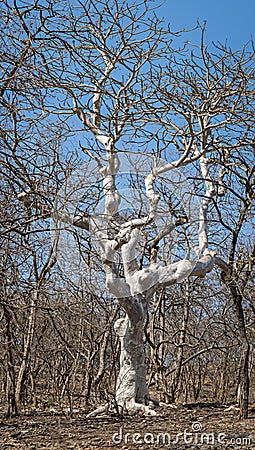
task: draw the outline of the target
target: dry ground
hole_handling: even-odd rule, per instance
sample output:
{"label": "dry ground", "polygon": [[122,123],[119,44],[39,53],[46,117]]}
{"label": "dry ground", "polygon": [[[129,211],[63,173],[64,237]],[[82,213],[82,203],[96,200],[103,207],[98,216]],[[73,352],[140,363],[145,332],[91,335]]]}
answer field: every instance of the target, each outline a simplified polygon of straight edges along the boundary
{"label": "dry ground", "polygon": [[255,450],[255,408],[251,408],[249,420],[239,421],[237,417],[237,413],[234,409],[226,411],[224,406],[208,404],[194,404],[172,408],[165,406],[159,409],[156,417],[135,416],[122,418],[112,414],[108,417],[94,418],[86,418],[86,411],[75,412],[71,418],[65,413],[55,410],[43,411],[36,411],[24,414],[17,418],[9,419],[0,416],[0,450],[20,449],[24,450],[51,449],[65,450],[72,449],[78,450],[89,449],[97,450],[104,449],[187,449],[217,450],[222,449],[244,449]]}

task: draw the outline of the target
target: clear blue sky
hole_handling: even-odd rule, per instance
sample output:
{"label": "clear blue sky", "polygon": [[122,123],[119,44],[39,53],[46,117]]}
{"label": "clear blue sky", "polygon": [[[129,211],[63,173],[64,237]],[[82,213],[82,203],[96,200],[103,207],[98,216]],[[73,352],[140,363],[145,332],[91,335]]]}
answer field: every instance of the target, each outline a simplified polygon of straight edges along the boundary
{"label": "clear blue sky", "polygon": [[162,11],[167,22],[170,22],[172,30],[175,31],[181,28],[189,28],[195,25],[198,19],[200,23],[207,21],[206,43],[208,44],[212,41],[219,41],[224,43],[226,39],[229,46],[234,50],[241,48],[250,38],[251,34],[255,40],[255,0],[165,0],[160,11]]}

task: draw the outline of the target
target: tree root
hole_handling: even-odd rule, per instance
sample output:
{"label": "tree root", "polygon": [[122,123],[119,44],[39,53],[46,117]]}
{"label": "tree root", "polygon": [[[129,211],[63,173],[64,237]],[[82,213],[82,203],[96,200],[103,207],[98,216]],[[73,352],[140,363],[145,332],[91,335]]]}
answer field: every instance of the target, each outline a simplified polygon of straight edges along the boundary
{"label": "tree root", "polygon": [[108,413],[110,409],[110,403],[106,403],[106,404],[100,406],[91,412],[86,416],[87,418],[100,416],[101,414]]}
{"label": "tree root", "polygon": [[113,411],[118,413],[119,414],[123,414],[132,415],[138,413],[136,412],[140,412],[147,416],[156,416],[157,414],[155,410],[150,407],[155,405],[151,402],[150,401],[150,405],[145,405],[141,403],[136,402],[132,399],[126,402],[124,407],[113,402],[110,402],[100,406],[85,416],[88,418],[101,416],[105,414],[108,414]]}
{"label": "tree root", "polygon": [[236,405],[232,405],[224,409],[224,412],[236,411],[240,411],[240,407],[239,407]]}
{"label": "tree root", "polygon": [[[145,405],[141,403],[136,402],[132,399],[127,402],[126,401],[125,409],[126,409],[128,414],[134,414],[138,412],[142,412],[144,415],[148,415],[153,416],[157,415],[156,411],[150,407],[152,406],[150,405]],[[153,405],[153,404],[151,401],[150,403]]]}

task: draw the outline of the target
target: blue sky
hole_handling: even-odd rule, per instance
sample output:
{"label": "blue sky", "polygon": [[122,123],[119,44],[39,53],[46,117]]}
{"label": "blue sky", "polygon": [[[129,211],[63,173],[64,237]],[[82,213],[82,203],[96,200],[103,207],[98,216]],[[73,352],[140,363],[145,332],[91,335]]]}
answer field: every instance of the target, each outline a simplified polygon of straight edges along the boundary
{"label": "blue sky", "polygon": [[183,28],[189,28],[195,25],[198,18],[201,24],[205,20],[207,21],[206,34],[206,43],[208,44],[212,41],[224,43],[226,39],[229,46],[234,50],[240,49],[250,38],[251,34],[255,40],[255,0],[167,0],[163,3],[161,11],[163,12],[166,21],[171,23],[171,27],[173,31]]}

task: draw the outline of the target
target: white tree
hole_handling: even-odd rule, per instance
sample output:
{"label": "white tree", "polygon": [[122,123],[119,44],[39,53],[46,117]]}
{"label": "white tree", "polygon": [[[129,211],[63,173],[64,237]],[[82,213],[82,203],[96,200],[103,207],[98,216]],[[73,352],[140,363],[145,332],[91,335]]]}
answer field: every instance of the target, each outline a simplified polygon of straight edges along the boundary
{"label": "white tree", "polygon": [[[213,269],[214,265],[218,265],[227,274],[228,266],[217,253],[209,248],[207,232],[207,217],[208,207],[215,192],[213,184],[208,171],[206,153],[204,149],[200,151],[191,147],[185,147],[184,154],[177,160],[159,167],[155,166],[145,179],[145,189],[149,210],[148,215],[127,220],[122,223],[118,221],[121,196],[117,189],[115,180],[118,174],[119,166],[119,158],[114,139],[105,133],[99,126],[101,115],[97,93],[93,100],[94,119],[88,119],[80,108],[75,107],[75,111],[86,128],[87,126],[105,150],[107,164],[103,164],[101,159],[97,159],[98,167],[102,176],[105,204],[105,210],[100,221],[93,217],[79,216],[70,219],[58,210],[55,218],[71,222],[76,226],[90,230],[96,238],[101,249],[101,257],[106,279],[106,288],[118,301],[126,313],[125,317],[117,320],[115,324],[115,329],[121,342],[120,370],[116,390],[116,401],[118,406],[129,412],[141,410],[149,414],[155,413],[148,405],[150,397],[146,384],[146,369],[144,359],[144,323],[153,294],[160,289],[182,281],[186,278],[194,276],[203,277]],[[150,263],[149,267],[139,268],[136,252],[141,232],[145,230],[152,222],[156,223],[158,206],[161,196],[155,192],[154,184],[160,174],[170,171],[177,167],[181,167],[200,159],[201,172],[205,181],[206,191],[201,203],[199,218],[199,229],[198,233],[200,258],[196,260],[185,259],[165,266],[157,264],[157,247],[162,239],[169,235],[174,228],[186,221],[186,217],[178,217],[174,224],[166,225],[153,240],[150,248],[151,252]],[[118,271],[119,253],[121,249],[123,269],[123,275]]]}

